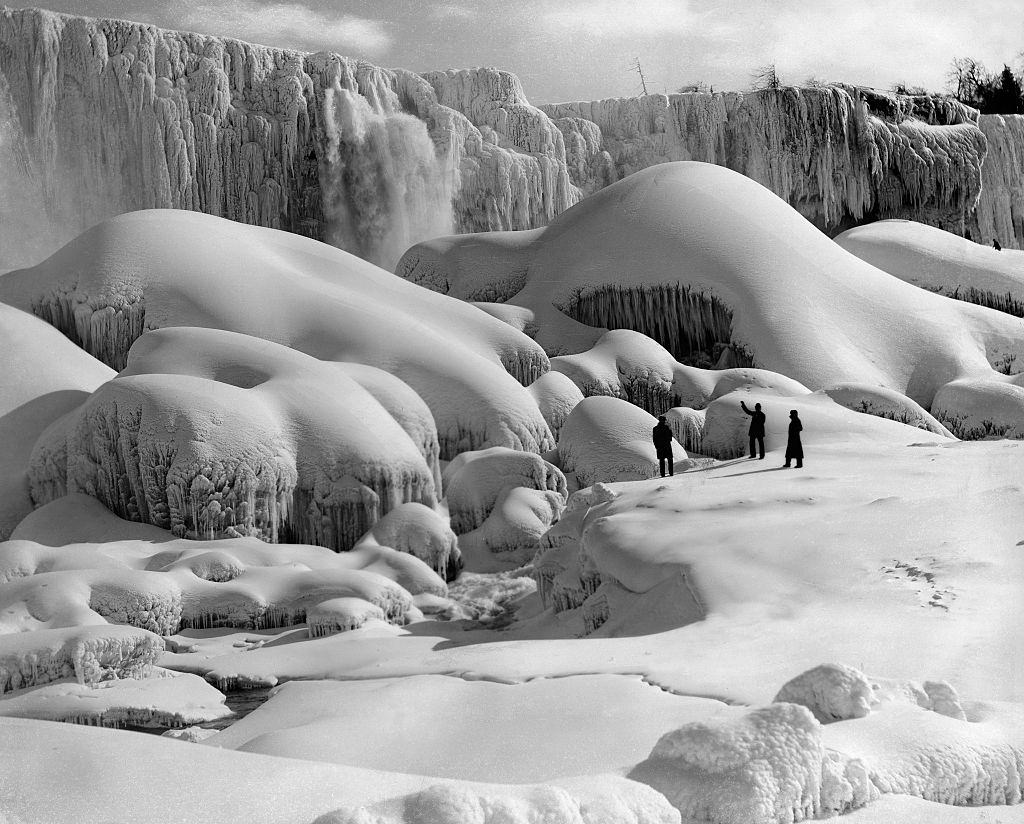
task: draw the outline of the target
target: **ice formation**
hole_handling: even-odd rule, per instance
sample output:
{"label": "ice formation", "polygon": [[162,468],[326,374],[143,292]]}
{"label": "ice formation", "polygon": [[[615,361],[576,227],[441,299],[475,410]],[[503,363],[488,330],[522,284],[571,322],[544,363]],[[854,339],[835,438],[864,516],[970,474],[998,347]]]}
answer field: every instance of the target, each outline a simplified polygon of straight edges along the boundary
{"label": "ice formation", "polygon": [[[458,230],[527,229],[541,224],[580,199],[579,190],[570,182],[561,134],[548,118],[526,102],[517,78],[505,72],[478,70],[419,75],[403,70],[387,70],[331,53],[306,54],[223,38],[168,31],[144,24],[58,15],[44,10],[5,10],[0,18],[0,74],[8,78],[14,110],[38,173],[37,189],[54,221],[78,232],[97,219],[147,207],[189,209],[348,244],[344,247],[385,264],[411,242],[435,235],[453,221]],[[374,176],[386,168],[392,184],[379,187]]]}
{"label": "ice formation", "polygon": [[806,708],[793,704],[781,703],[753,709],[738,719],[730,718],[717,722],[695,722],[665,734],[652,751],[648,760],[632,770],[629,777],[647,784],[662,792],[688,821],[716,824],[773,824],[828,817],[862,806],[879,795],[868,779],[864,765],[857,759],[835,759],[823,745],[820,725]]}
{"label": "ice formation", "polygon": [[799,704],[808,708],[819,722],[823,724],[841,720],[866,717],[870,712],[873,699],[872,687],[866,676],[854,668],[839,664],[826,664],[805,672],[783,685],[773,701]]}
{"label": "ice formation", "polygon": [[1008,248],[1024,249],[1024,115],[981,115],[979,125],[988,142],[988,153],[982,167],[982,189],[970,230],[974,239],[987,246],[995,239]]}
{"label": "ice formation", "polygon": [[[604,481],[633,480],[650,478],[658,475],[658,465],[651,433],[657,421],[652,415],[625,401],[614,397],[595,396],[586,398],[577,405],[563,426],[558,446],[558,452],[563,470],[574,473],[580,487]],[[672,443],[676,471],[683,472],[688,466],[686,453],[678,443]]]}
{"label": "ice formation", "polygon": [[[746,93],[689,93],[542,106],[567,134],[581,134],[573,143],[590,143],[598,156],[607,151],[619,178],[660,162],[694,160],[728,166],[766,186],[820,225],[834,226],[867,218],[907,215],[962,228],[978,197],[987,142],[978,126],[978,113],[956,102],[936,97],[911,98],[848,86],[830,85],[807,88],[790,87]],[[597,125],[601,141],[587,141],[578,126],[589,122]],[[589,193],[605,181],[584,177],[575,181]]]}
{"label": "ice formation", "polygon": [[133,627],[104,625],[63,628],[37,629],[31,632],[12,632],[6,628],[0,632],[0,694],[73,677],[79,684],[93,684],[112,678],[140,677],[148,671],[164,648],[164,643],[158,636],[146,630]]}
{"label": "ice formation", "polygon": [[[92,353],[119,369],[126,365],[128,350],[143,330],[171,326],[213,327],[271,340],[321,359],[382,368],[417,392],[434,418],[441,458],[449,459],[460,451],[494,445],[537,451],[552,447],[550,433],[533,400],[523,388],[549,368],[542,349],[521,332],[467,304],[424,290],[346,253],[305,238],[199,214],[169,210],[153,210],[120,216],[95,226],[37,267],[6,274],[0,281],[0,299],[40,315]],[[383,406],[405,405],[396,381],[376,376],[366,389],[381,396]],[[427,425],[420,411],[410,409],[408,416],[421,431]],[[404,334],[389,334],[397,324]]]}
{"label": "ice formation", "polygon": [[87,685],[71,681],[50,684],[0,698],[0,715],[109,727],[179,728],[214,721],[231,715],[232,711],[224,704],[224,695],[197,676],[184,673],[174,673],[154,668],[147,678],[120,678]]}
{"label": "ice formation", "polygon": [[355,546],[386,546],[417,557],[448,581],[454,580],[463,564],[457,538],[447,521],[436,511],[416,502],[409,502],[394,508],[372,526]]}
{"label": "ice formation", "polygon": [[0,632],[34,635],[41,629],[109,623],[126,624],[168,637],[183,628],[230,626],[250,628],[278,627],[304,623],[308,609],[337,598],[358,599],[378,609],[388,622],[403,624],[413,616],[413,594],[445,595],[445,583],[419,559],[388,547],[364,546],[352,552],[338,554],[321,547],[281,545],[272,547],[251,538],[218,541],[170,541],[156,545],[142,540],[49,547],[28,541],[10,541],[0,545],[0,604],[3,608]]}
{"label": "ice formation", "polygon": [[893,390],[861,384],[845,383],[827,388],[823,391],[830,398],[848,409],[904,423],[944,437],[952,437],[952,433],[933,416],[910,398]]}

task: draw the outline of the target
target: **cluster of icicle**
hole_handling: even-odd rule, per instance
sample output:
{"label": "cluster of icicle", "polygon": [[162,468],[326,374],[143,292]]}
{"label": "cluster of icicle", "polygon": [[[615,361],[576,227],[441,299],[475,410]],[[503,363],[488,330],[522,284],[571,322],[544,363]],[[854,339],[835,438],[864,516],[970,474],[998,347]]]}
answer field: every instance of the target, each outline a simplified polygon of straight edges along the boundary
{"label": "cluster of icicle", "polygon": [[[842,85],[737,93],[692,93],[557,104],[540,107],[556,120],[577,152],[591,152],[590,158],[579,157],[569,164],[581,189],[588,193],[607,184],[609,157],[619,178],[656,163],[678,160],[694,160],[726,166],[757,180],[823,227],[839,226],[868,217],[908,217],[962,232],[979,195],[987,143],[972,109],[942,98],[887,95]],[[596,124],[601,140],[586,123]]]}
{"label": "cluster of icicle", "polygon": [[183,208],[330,240],[385,266],[395,261],[404,247],[445,230],[453,222],[457,230],[522,229],[543,224],[581,198],[569,177],[561,134],[548,118],[528,104],[514,75],[488,70],[420,76],[403,70],[385,70],[331,53],[306,54],[209,36],[166,31],[148,25],[59,15],[48,11],[1,9],[0,14],[0,73],[9,79],[11,102],[33,154],[28,161],[40,172],[39,188],[53,220],[73,235],[102,217],[144,208]]}

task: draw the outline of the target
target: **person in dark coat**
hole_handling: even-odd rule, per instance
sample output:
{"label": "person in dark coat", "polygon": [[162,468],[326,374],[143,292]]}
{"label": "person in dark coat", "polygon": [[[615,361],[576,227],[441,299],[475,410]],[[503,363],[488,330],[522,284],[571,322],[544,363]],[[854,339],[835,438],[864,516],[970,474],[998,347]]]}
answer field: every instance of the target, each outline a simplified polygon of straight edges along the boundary
{"label": "person in dark coat", "polygon": [[[741,400],[741,406],[744,412],[752,418],[748,432],[750,452],[749,458],[759,457],[759,459],[764,459],[765,455],[765,448],[764,444],[766,415],[761,411],[761,404],[756,402],[754,411],[747,408],[744,402]],[[759,450],[759,455],[755,454]],[[758,446],[758,450],[754,449]]]}
{"label": "person in dark coat", "polygon": [[993,239],[993,248],[998,251],[1001,251],[1002,248],[1001,245],[997,239]]}
{"label": "person in dark coat", "polygon": [[661,477],[666,477],[666,462],[669,476],[674,476],[674,466],[672,446],[673,436],[671,429],[667,425],[665,416],[659,416],[658,423],[652,430],[653,441],[657,455]]}
{"label": "person in dark coat", "polygon": [[803,468],[803,451],[801,439],[802,423],[799,418],[797,410],[791,410],[787,444],[784,468],[790,468],[791,464],[791,460],[796,459],[796,468]]}

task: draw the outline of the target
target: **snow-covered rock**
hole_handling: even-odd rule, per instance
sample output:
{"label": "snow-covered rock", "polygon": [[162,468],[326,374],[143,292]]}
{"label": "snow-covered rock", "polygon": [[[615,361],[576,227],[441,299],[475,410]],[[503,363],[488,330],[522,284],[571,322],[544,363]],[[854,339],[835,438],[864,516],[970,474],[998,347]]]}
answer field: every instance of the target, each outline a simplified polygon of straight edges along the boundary
{"label": "snow-covered rock", "polygon": [[[559,455],[563,470],[574,473],[580,486],[588,486],[600,482],[646,479],[658,475],[658,463],[651,433],[657,421],[653,416],[632,404],[614,397],[595,396],[586,398],[577,405],[563,426],[558,446]],[[672,446],[676,472],[686,470],[686,453],[676,442]]]}
{"label": "snow-covered rock", "polygon": [[808,708],[820,723],[825,724],[842,720],[864,717],[870,713],[874,698],[871,684],[865,675],[852,667],[840,664],[825,664],[801,674],[783,685],[774,701],[798,704]]}

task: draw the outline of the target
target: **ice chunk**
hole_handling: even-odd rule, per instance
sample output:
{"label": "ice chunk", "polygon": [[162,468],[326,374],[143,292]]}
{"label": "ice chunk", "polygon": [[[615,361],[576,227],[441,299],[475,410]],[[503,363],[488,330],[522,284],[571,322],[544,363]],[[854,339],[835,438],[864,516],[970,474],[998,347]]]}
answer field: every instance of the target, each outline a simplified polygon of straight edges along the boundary
{"label": "ice chunk", "polygon": [[377,545],[389,547],[419,558],[447,581],[453,580],[462,566],[462,560],[456,536],[443,517],[434,510],[420,503],[410,502],[396,507],[371,527],[369,531],[357,542],[356,547]]}
{"label": "ice chunk", "polygon": [[821,724],[825,724],[836,721],[863,717],[869,714],[872,705],[875,701],[871,684],[865,675],[854,668],[841,664],[824,664],[805,672],[786,683],[775,697],[774,701],[793,703],[807,707]]}

